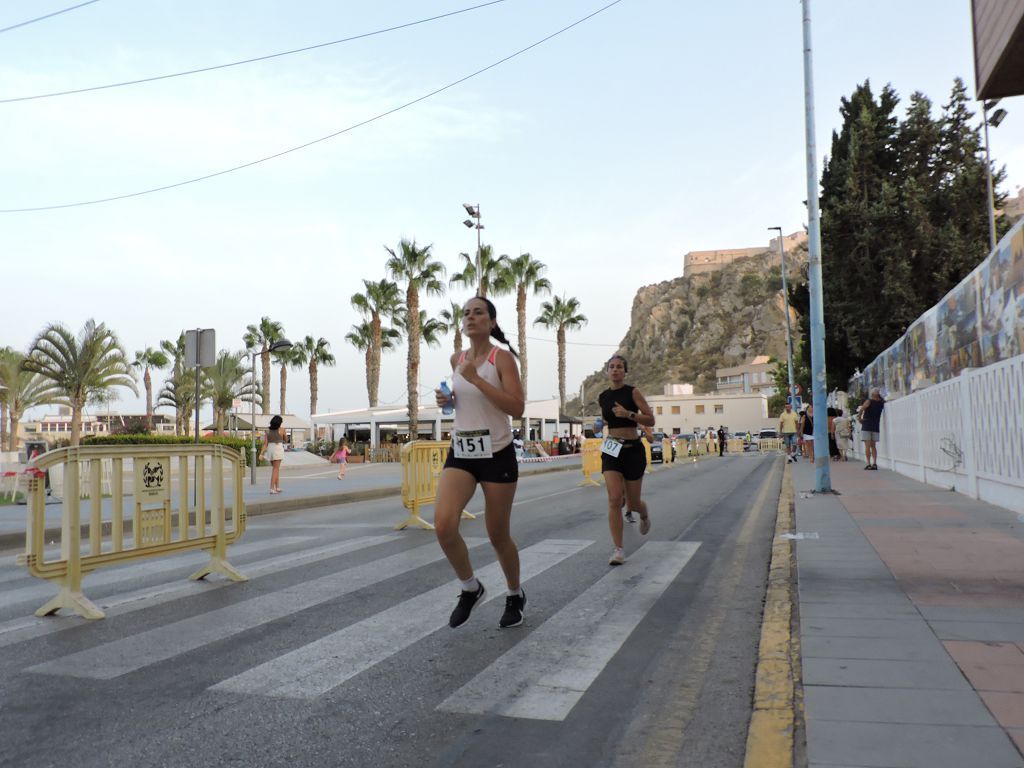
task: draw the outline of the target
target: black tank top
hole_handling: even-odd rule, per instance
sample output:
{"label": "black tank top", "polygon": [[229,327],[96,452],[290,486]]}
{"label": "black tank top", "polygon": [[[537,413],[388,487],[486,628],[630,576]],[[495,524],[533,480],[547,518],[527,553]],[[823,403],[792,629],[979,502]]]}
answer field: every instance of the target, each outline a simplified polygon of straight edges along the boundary
{"label": "black tank top", "polygon": [[624,385],[618,390],[606,389],[599,396],[599,403],[604,421],[609,428],[636,427],[636,422],[626,418],[621,418],[615,415],[612,409],[614,404],[618,403],[631,412],[638,411],[633,396],[634,387],[630,385]]}

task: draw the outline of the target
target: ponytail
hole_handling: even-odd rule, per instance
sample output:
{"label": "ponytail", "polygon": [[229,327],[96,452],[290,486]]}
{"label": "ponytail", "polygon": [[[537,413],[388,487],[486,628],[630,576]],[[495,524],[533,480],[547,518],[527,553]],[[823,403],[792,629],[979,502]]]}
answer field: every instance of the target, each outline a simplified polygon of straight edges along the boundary
{"label": "ponytail", "polygon": [[496,323],[494,327],[491,331],[490,336],[494,338],[501,343],[507,346],[509,350],[514,357],[518,358],[519,356],[516,350],[512,346],[506,337],[504,333]]}

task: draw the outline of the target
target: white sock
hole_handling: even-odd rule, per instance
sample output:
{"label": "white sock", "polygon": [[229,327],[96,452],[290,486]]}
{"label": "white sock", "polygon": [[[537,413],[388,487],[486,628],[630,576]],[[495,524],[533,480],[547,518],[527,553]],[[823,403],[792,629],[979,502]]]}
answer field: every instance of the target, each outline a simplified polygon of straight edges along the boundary
{"label": "white sock", "polygon": [[464,581],[460,581],[462,591],[475,592],[479,589],[479,583],[478,579],[474,575],[469,579]]}
{"label": "white sock", "polygon": [[521,587],[515,590],[508,589],[506,595],[507,596],[520,596],[524,595]]}

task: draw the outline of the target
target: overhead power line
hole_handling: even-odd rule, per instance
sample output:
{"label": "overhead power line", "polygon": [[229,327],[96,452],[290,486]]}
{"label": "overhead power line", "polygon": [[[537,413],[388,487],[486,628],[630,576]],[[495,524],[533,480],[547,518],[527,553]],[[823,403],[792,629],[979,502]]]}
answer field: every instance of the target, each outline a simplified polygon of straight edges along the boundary
{"label": "overhead power line", "polygon": [[549,35],[497,61],[461,78],[417,98],[372,117],[327,135],[265,157],[198,177],[139,191],[103,198],[60,204],[9,209],[0,209],[0,213],[21,213],[71,208],[98,204],[133,198],[197,183],[248,168],[321,143],[369,124],[421,102],[463,83],[503,64],[541,45],[618,4],[624,0],[613,1]]}
{"label": "overhead power line", "polygon": [[9,26],[4,28],[0,28],[0,33],[7,32],[40,21],[90,5],[100,0],[87,0],[87,1],[61,10]]}
{"label": "overhead power line", "polygon": [[0,99],[0,104],[33,100],[77,94],[140,84],[208,72],[277,58],[340,44],[370,37],[457,15],[500,3],[507,0],[492,0],[481,4],[447,13],[370,32],[290,50],[212,66],[90,87],[19,97]]}
{"label": "overhead power line", "polygon": [[[568,345],[580,346],[603,347],[613,348],[617,349],[620,345],[616,344],[602,344],[598,343],[576,342],[568,341],[564,342]],[[526,336],[528,340],[545,342],[550,343],[557,344],[557,340],[538,337],[532,337]]]}

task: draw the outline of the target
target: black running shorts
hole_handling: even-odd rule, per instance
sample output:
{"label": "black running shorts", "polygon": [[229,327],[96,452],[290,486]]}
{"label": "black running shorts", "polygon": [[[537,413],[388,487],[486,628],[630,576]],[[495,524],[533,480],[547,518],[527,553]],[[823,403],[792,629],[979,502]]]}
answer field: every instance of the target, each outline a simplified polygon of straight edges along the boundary
{"label": "black running shorts", "polygon": [[511,444],[493,454],[490,459],[460,459],[455,457],[454,449],[450,446],[444,468],[454,468],[466,471],[472,475],[477,482],[514,483],[518,481],[518,462],[514,446]]}
{"label": "black running shorts", "polygon": [[602,472],[613,471],[621,473],[624,479],[628,481],[633,481],[641,479],[645,472],[647,465],[645,449],[640,439],[623,440],[623,445],[617,458],[602,452],[601,456],[602,464]]}

